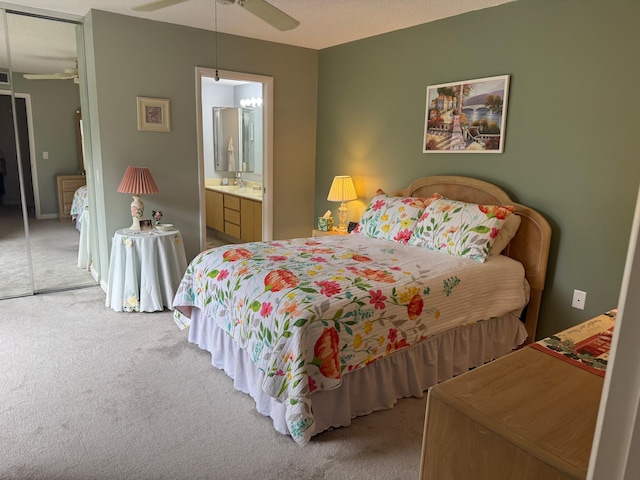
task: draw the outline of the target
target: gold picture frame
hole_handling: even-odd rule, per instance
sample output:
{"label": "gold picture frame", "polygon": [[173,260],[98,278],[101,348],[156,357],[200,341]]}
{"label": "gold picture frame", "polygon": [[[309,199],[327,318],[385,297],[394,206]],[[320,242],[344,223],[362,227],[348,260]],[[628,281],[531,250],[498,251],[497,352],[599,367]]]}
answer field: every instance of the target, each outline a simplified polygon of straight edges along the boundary
{"label": "gold picture frame", "polygon": [[168,99],[145,97],[137,96],[137,109],[138,131],[170,132],[170,100]]}

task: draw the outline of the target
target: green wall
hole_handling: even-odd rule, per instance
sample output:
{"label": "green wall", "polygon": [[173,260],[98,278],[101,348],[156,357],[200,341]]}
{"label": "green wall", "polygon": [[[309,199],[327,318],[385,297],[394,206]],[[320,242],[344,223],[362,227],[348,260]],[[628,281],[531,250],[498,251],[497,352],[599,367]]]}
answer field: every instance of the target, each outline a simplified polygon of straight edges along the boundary
{"label": "green wall", "polygon": [[[213,32],[93,10],[85,19],[85,33],[87,49],[87,77],[91,114],[91,138],[97,210],[104,209],[105,217],[98,225],[101,242],[109,243],[114,231],[131,224],[129,211],[130,197],[116,191],[127,165],[148,166],[160,190],[159,194],[143,197],[147,218],[152,210],[163,210],[165,221],[175,224],[182,232],[189,260],[200,251],[198,154],[197,149],[195,67],[214,67],[215,36]],[[314,200],[317,70],[318,51],[227,35],[219,34],[219,69],[274,77],[274,149],[273,172],[274,238],[284,238],[306,234],[309,226],[303,221],[313,216]],[[171,133],[141,132],[137,130],[136,96],[167,98],[171,101]]]}
{"label": "green wall", "polygon": [[[57,216],[58,208],[56,180],[55,176],[62,174],[78,174],[79,164],[76,130],[75,112],[80,106],[78,85],[70,80],[25,80],[21,74],[13,74],[13,87],[15,92],[29,94],[31,98],[34,143],[40,199],[41,214]],[[44,160],[42,155],[45,151],[49,153],[49,158]]]}
{"label": "green wall", "polygon": [[[640,15],[640,3],[623,0],[523,0],[327,49],[320,52],[315,207],[315,217],[338,206],[325,201],[333,177],[339,174],[352,175],[361,200],[347,204],[356,219],[377,188],[393,191],[422,176],[454,174],[476,177],[501,185],[516,201],[535,207],[551,222],[553,234],[546,287],[537,337],[545,336],[595,316],[617,305],[640,174],[634,135],[640,92],[634,85],[640,74],[640,65],[634,56],[640,37],[636,23]],[[422,154],[426,86],[504,74],[511,75],[504,154]],[[573,289],[587,291],[585,311],[571,308]]]}

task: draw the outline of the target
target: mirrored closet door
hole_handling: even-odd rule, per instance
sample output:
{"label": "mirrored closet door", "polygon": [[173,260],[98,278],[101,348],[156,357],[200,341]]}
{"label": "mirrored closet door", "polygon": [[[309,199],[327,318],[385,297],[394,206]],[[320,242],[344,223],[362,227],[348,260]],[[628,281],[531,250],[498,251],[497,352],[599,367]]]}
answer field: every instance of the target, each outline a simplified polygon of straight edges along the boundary
{"label": "mirrored closet door", "polygon": [[34,289],[27,236],[26,212],[23,208],[24,196],[21,166],[16,148],[16,134],[13,117],[13,102],[7,40],[7,12],[2,11],[0,26],[0,94],[0,173],[0,297],[13,297],[32,293]]}
{"label": "mirrored closet door", "polygon": [[81,116],[76,44],[77,22],[12,11],[2,11],[2,51],[0,55],[0,148],[4,157],[4,193],[0,202],[0,298],[95,285],[86,260],[81,255],[83,219],[89,222],[86,182],[80,124]]}

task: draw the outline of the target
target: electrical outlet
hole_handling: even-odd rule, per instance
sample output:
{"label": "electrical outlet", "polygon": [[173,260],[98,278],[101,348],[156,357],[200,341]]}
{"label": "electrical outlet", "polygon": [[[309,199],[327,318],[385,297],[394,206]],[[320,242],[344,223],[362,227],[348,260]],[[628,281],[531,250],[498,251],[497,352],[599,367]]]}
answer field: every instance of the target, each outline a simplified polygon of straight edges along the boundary
{"label": "electrical outlet", "polygon": [[578,290],[574,290],[572,303],[572,307],[577,309],[584,310],[585,305],[586,301],[586,297],[587,293],[583,291]]}

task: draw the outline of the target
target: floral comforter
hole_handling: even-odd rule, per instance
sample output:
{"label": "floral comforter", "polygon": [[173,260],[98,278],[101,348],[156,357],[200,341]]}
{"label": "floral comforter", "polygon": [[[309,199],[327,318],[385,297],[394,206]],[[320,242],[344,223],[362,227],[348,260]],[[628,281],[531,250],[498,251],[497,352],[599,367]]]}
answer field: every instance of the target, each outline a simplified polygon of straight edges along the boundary
{"label": "floral comforter", "polygon": [[74,192],[74,196],[72,202],[70,213],[74,220],[79,216],[81,216],[88,205],[88,195],[87,186],[85,185],[80,187]]}
{"label": "floral comforter", "polygon": [[287,425],[294,440],[301,445],[307,443],[313,432],[313,415],[309,394],[320,389],[333,389],[339,386],[345,374],[463,323],[502,315],[523,308],[526,303],[524,270],[521,264],[504,256],[492,257],[485,263],[384,240],[354,234],[349,235],[230,245],[206,251],[195,258],[188,267],[174,300],[174,318],[181,328],[188,326],[191,308],[196,307],[223,329],[252,357],[254,363],[264,373],[263,392],[285,403]]}

